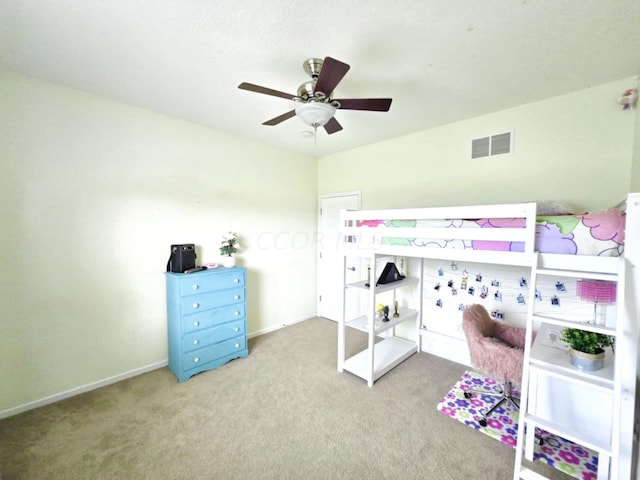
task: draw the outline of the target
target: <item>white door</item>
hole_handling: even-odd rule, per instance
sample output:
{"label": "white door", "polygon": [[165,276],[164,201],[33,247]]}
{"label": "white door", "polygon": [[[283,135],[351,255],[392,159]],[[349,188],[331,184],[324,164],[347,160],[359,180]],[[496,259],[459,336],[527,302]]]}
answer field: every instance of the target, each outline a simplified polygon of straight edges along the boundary
{"label": "white door", "polygon": [[[318,315],[335,321],[339,320],[342,314],[342,274],[344,266],[344,258],[339,251],[339,213],[341,209],[360,210],[360,192],[350,192],[345,194],[322,195],[319,199],[320,208],[319,215],[318,258]],[[347,266],[347,282],[354,282],[362,279],[360,262],[355,259],[348,259]],[[356,289],[349,289],[346,301],[347,311],[347,318],[354,317],[359,306],[359,298],[349,298]]]}

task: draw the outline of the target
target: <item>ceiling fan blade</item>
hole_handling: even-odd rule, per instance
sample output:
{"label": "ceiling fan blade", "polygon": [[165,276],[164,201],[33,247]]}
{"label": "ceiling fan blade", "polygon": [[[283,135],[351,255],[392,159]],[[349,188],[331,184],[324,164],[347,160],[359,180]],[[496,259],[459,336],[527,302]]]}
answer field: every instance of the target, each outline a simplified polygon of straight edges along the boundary
{"label": "ceiling fan blade", "polygon": [[294,95],[279,91],[257,85],[249,83],[243,82],[237,87],[240,89],[246,90],[258,93],[284,98],[289,100],[293,100],[296,95]]}
{"label": "ceiling fan blade", "polygon": [[334,99],[340,103],[340,109],[351,110],[385,111],[389,110],[393,99],[387,98],[374,98],[372,99]]}
{"label": "ceiling fan blade", "polygon": [[346,74],[351,67],[347,64],[339,61],[330,57],[326,57],[323,61],[322,67],[313,92],[321,92],[330,97],[330,95],[338,84]]}
{"label": "ceiling fan blade", "polygon": [[262,125],[274,126],[286,120],[295,116],[296,114],[295,110],[291,110],[291,111],[285,113],[281,115],[264,122]]}
{"label": "ceiling fan blade", "polygon": [[336,117],[332,117],[324,126],[325,130],[326,130],[327,134],[332,134],[337,132],[343,129],[343,128],[340,124],[335,118]]}

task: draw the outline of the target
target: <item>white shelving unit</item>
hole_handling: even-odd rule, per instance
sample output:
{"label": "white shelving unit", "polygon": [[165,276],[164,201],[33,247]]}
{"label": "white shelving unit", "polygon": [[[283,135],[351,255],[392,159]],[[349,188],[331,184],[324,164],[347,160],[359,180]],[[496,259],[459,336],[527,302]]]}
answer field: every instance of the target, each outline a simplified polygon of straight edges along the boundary
{"label": "white shelving unit", "polygon": [[[532,274],[531,305],[536,304],[535,293],[540,282],[544,279],[554,279],[560,282],[587,279],[607,280],[617,284],[616,314],[608,317],[605,326],[590,322],[590,317],[579,320],[561,315],[537,314],[535,307],[530,309],[528,317],[519,426],[519,432],[527,432],[518,436],[514,479],[545,478],[523,465],[523,457],[532,462],[535,442],[535,429],[540,428],[598,453],[598,480],[618,479],[619,475],[621,404],[623,394],[622,383],[622,370],[627,354],[624,349],[625,342],[621,341],[628,318],[624,306],[625,292],[626,262],[624,257],[606,258],[595,257],[586,262],[578,257],[574,262],[564,257],[558,264],[553,256],[540,255]],[[579,370],[570,363],[570,356],[561,343],[553,344],[563,328],[579,328],[587,331],[611,335],[616,341],[615,356],[611,349],[607,349],[604,368],[593,372]],[[536,329],[537,334],[532,344],[533,333]]]}
{"label": "white shelving unit", "polygon": [[[349,284],[343,279],[343,314],[338,326],[338,372],[347,371],[367,381],[368,386],[372,387],[375,381],[406,359],[420,350],[420,336],[419,332],[421,320],[420,309],[422,302],[422,265],[420,265],[419,277],[408,277],[392,283],[381,285],[375,285],[375,280],[371,281],[371,286],[367,286],[369,279]],[[359,289],[369,292],[366,313],[355,318],[345,319],[347,289]],[[367,333],[368,337],[367,348],[352,356],[346,357],[346,328],[352,328]],[[394,318],[394,308],[393,301],[397,300],[396,293],[401,289],[409,289],[416,288],[419,299],[414,309],[403,305],[398,308],[398,316]],[[388,292],[392,292],[392,300],[389,305],[389,321],[383,321],[376,312],[377,297]],[[402,324],[412,324],[415,340],[396,336],[396,327]],[[378,260],[386,256],[374,254],[369,257],[370,279],[377,279],[376,265]]]}

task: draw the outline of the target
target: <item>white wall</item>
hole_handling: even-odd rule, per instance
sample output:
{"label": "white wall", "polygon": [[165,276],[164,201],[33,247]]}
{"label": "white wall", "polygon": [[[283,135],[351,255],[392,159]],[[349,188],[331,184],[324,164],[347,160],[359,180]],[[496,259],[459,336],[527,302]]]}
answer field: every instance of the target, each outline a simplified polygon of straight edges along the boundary
{"label": "white wall", "polygon": [[[621,93],[635,83],[635,79],[623,79],[618,81],[546,100],[451,124],[321,158],[319,162],[319,194],[360,189],[362,193],[363,208],[390,208],[551,200],[564,200],[585,209],[612,207],[625,198],[628,192],[632,158],[634,122],[634,113],[621,110],[617,102]],[[474,160],[470,160],[470,139],[511,130],[515,131],[514,155]]]}
{"label": "white wall", "polygon": [[[317,192],[317,160],[258,143],[9,72],[0,75],[0,265],[0,345],[0,412],[101,380],[164,362],[167,358],[164,273],[170,244],[190,242],[199,246],[198,261],[217,261],[220,236],[231,230],[240,232],[242,248],[238,264],[247,267],[248,333],[256,333],[315,315],[315,244],[299,242],[301,238],[315,239]],[[297,233],[298,243],[294,246],[287,240]],[[305,272],[305,282],[285,281],[299,278]]]}

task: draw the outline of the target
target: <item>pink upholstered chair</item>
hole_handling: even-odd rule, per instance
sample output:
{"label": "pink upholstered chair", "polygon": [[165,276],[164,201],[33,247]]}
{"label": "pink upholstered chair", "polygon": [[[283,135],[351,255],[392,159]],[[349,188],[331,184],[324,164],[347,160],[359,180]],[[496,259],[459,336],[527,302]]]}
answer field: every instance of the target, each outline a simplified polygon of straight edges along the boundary
{"label": "pink upholstered chair", "polygon": [[484,374],[501,383],[502,387],[501,392],[475,391],[465,392],[465,397],[470,399],[473,394],[487,395],[497,397],[498,401],[479,420],[480,426],[486,426],[488,417],[503,404],[510,404],[519,410],[519,398],[512,396],[512,385],[520,385],[522,380],[523,361],[525,341],[525,329],[512,326],[493,320],[482,305],[476,304],[465,307],[463,314],[463,328],[469,350],[472,366]]}

